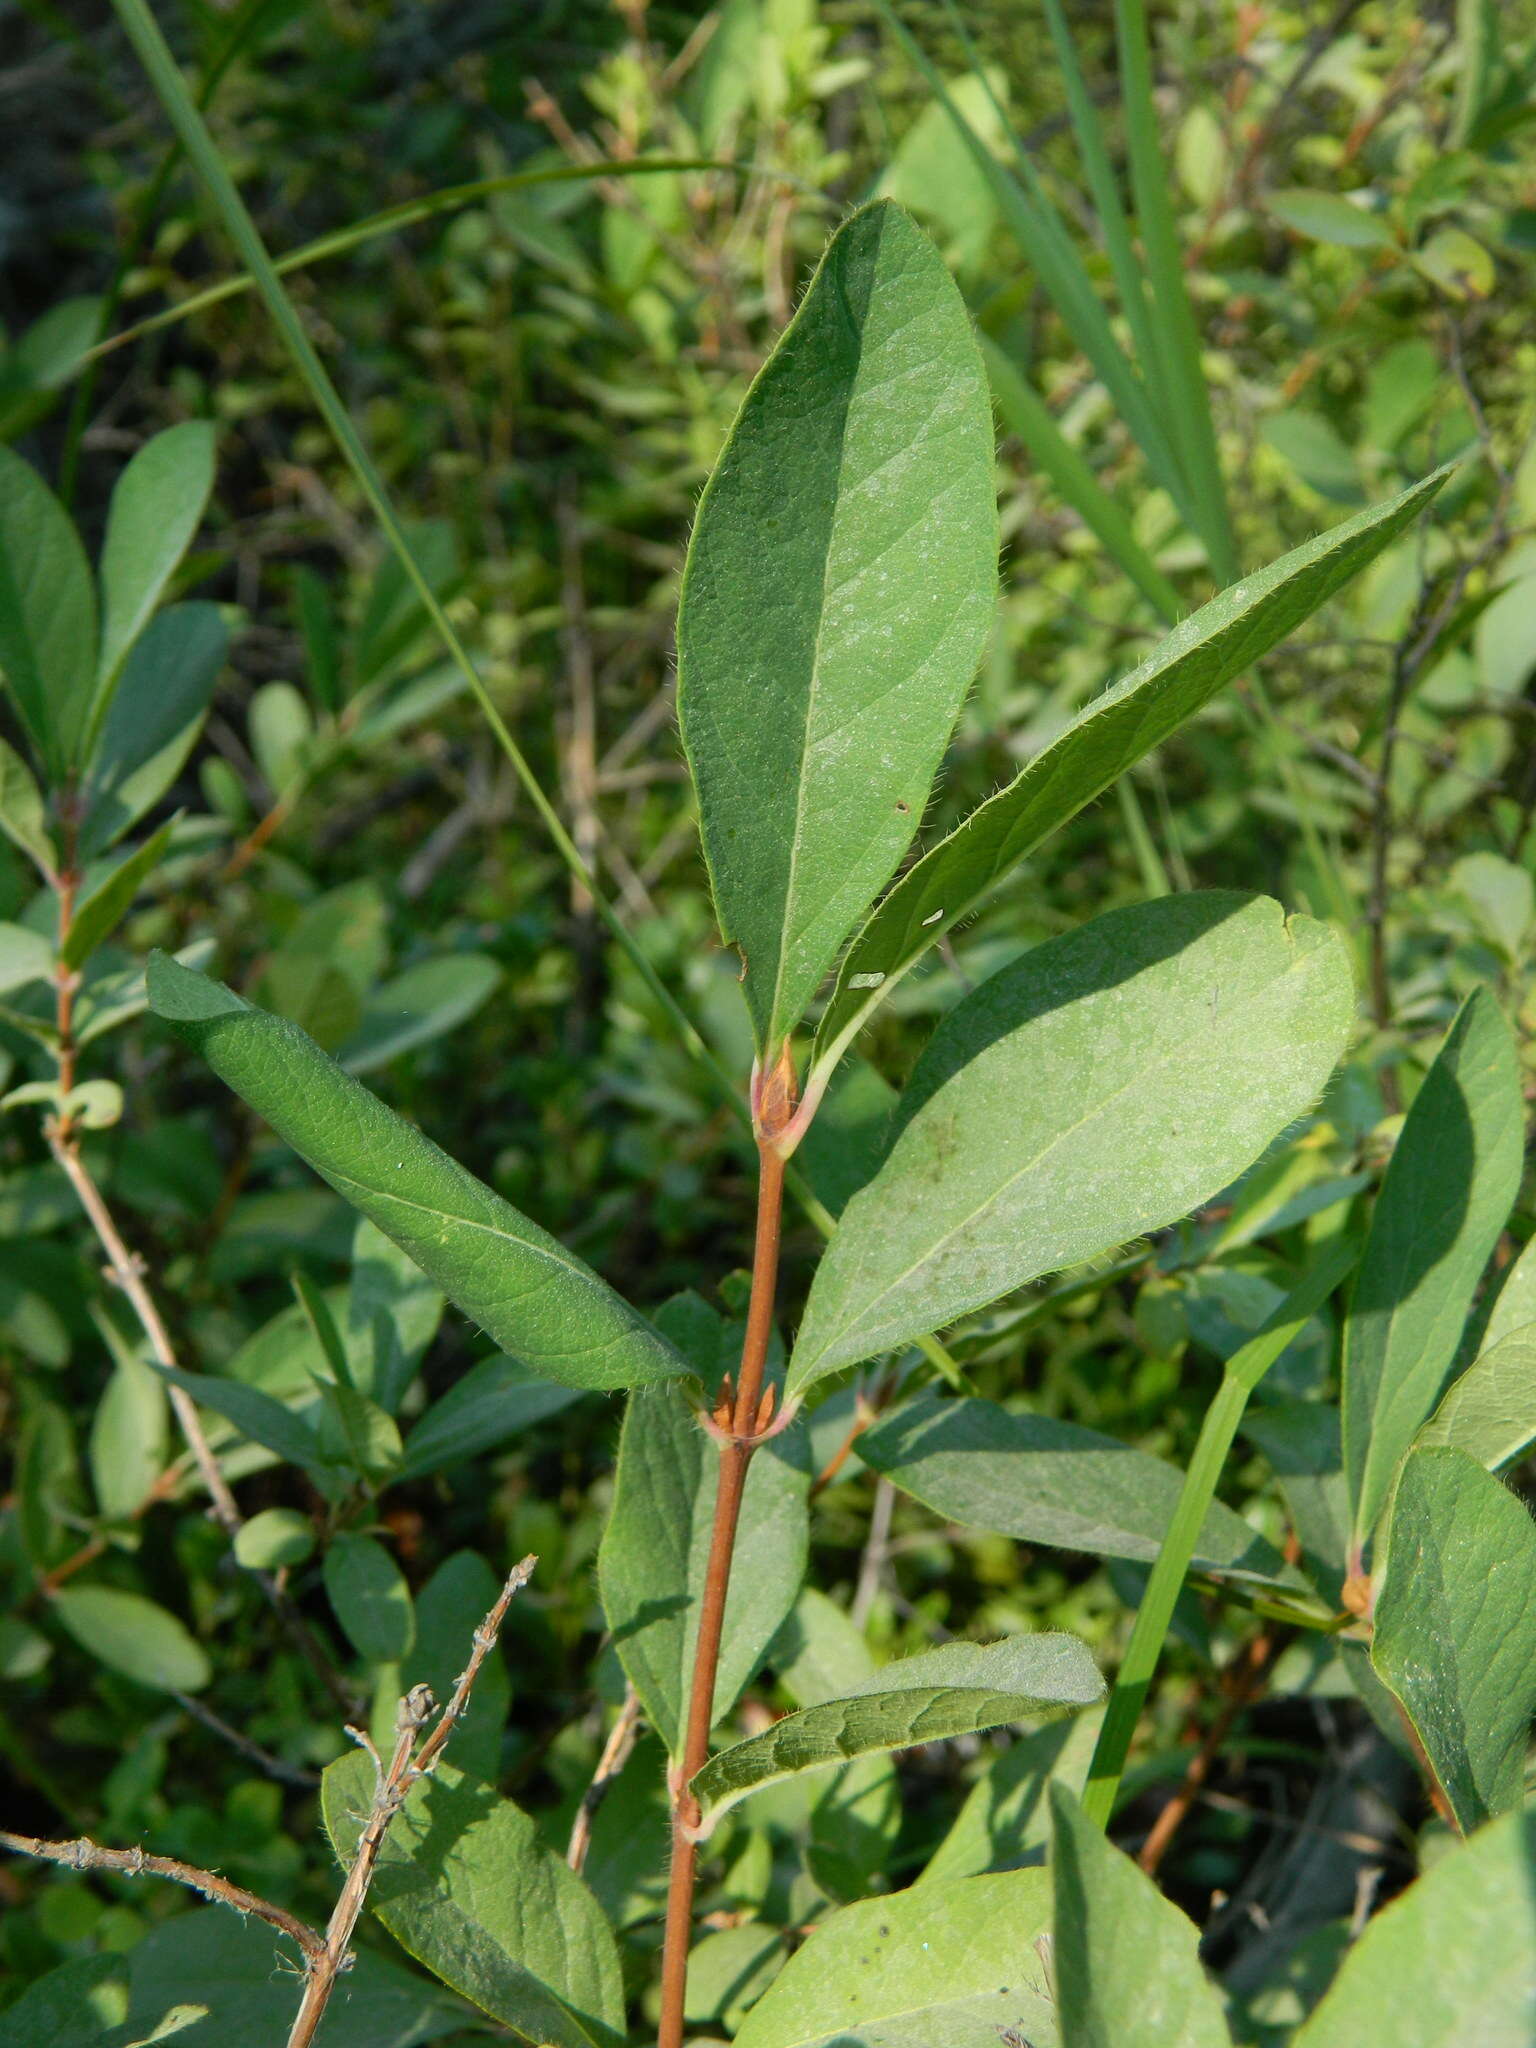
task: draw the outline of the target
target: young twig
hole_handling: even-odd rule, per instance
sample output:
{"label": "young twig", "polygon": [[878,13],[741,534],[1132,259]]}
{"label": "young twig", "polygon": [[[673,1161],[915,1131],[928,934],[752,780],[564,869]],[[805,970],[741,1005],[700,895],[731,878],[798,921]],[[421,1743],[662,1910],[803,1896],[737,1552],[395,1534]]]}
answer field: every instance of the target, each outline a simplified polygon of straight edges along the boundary
{"label": "young twig", "polygon": [[373,1756],[377,1774],[374,1794],[352,1862],[324,1935],[283,1909],[212,1872],[141,1849],[109,1849],[86,1839],[52,1842],[0,1831],[0,1847],[76,1869],[128,1876],[155,1875],[186,1885],[207,1899],[263,1919],[296,1942],[304,1959],[305,1979],[302,2001],[288,2037],[287,2048],[310,2048],[339,1977],[351,1966],[351,1942],[390,1824],[415,1785],[432,1772],[465,1711],[479,1671],[496,1642],[510,1602],[529,1579],[538,1560],[530,1554],[511,1571],[497,1601],[473,1637],[470,1657],[429,1733],[423,1736],[437,1703],[426,1685],[415,1686],[398,1704],[394,1749],[385,1765],[366,1734],[353,1727],[347,1732]]}
{"label": "young twig", "polygon": [[715,1685],[735,1539],[746,1476],[754,1450],[772,1422],[773,1389],[763,1390],[778,1273],[785,1164],[776,1143],[794,1115],[794,1077],[787,1044],[775,1069],[754,1079],[754,1121],[759,1143],[759,1189],[750,1298],[739,1373],[734,1390],[727,1379],[715,1420],[720,1446],[714,1521],[700,1612],[682,1758],[672,1779],[672,1858],[665,1925],[658,2048],[681,2048],[698,1845],[699,1808],[689,1783],[707,1761]]}
{"label": "young twig", "polygon": [[139,1848],[111,1849],[82,1838],[54,1843],[0,1830],[0,1846],[16,1853],[61,1864],[79,1872],[98,1871],[133,1877],[144,1875],[159,1876],[194,1889],[207,1899],[266,1920],[297,1943],[311,1967],[318,1963],[324,1953],[325,1941],[315,1930],[283,1909],[216,1874]]}
{"label": "young twig", "polygon": [[529,1554],[511,1572],[496,1603],[474,1635],[471,1656],[430,1733],[422,1737],[436,1704],[428,1686],[415,1686],[398,1705],[394,1748],[386,1765],[365,1734],[355,1728],[348,1731],[373,1757],[376,1770],[375,1795],[362,1829],[347,1878],[330,1919],[319,1955],[308,1956],[304,1997],[288,2038],[287,2048],[310,2048],[339,1976],[351,1965],[350,1943],[390,1825],[415,1785],[432,1772],[467,1705],[474,1682],[487,1654],[494,1646],[511,1600],[529,1579],[538,1559]]}
{"label": "young twig", "polygon": [[582,1872],[590,1846],[593,1823],[599,1808],[630,1757],[638,1736],[641,1717],[641,1703],[634,1686],[627,1687],[623,1705],[601,1753],[595,1773],[583,1797],[572,1827],[566,1859],[570,1868],[578,1873]]}

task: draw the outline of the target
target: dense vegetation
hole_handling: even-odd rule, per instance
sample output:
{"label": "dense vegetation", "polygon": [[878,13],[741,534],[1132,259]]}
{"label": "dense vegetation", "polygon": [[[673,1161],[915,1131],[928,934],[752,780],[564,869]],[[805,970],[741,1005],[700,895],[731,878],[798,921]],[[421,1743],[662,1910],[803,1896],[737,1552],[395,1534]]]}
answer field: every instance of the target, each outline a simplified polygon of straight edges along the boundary
{"label": "dense vegetation", "polygon": [[[447,1699],[510,1567],[531,1554],[437,1776],[391,1831],[321,2042],[655,2039],[669,1870],[667,1755],[682,1757],[716,1450],[677,1389],[737,1448],[774,1409],[739,1405],[760,1163],[793,1120],[780,1043],[824,1098],[789,1161],[777,1314],[757,1364],[802,1414],[753,1457],[722,1655],[686,2010],[692,2040],[873,2043],[899,2006],[925,2043],[1217,2041],[1186,1931],[1092,1821],[1192,1920],[1238,2041],[1288,2042],[1358,1945],[1304,2041],[1526,2042],[1536,1970],[1521,1803],[1536,1678],[1536,1539],[1517,1497],[1536,1430],[1536,1258],[1521,1180],[1536,955],[1536,26],[1526,5],[1268,7],[851,0],[159,9],[191,99],[166,89],[141,0],[81,17],[26,7],[2,74],[21,123],[0,302],[0,1429],[0,1828],[177,1860],[324,1929],[372,1792],[349,1721],[388,1756],[409,1687]],[[299,1951],[266,1926],[87,1852],[0,1869],[0,2042],[285,2040]],[[946,628],[925,729],[909,705],[795,811],[824,833],[784,880],[783,783],[799,568],[847,462],[891,463],[920,513],[879,546]],[[1051,1187],[946,1279],[900,1237],[949,1166],[933,1095],[1007,1147],[1041,1135],[1084,1074],[1120,1103]],[[517,1211],[579,1258],[548,1316],[357,1181],[359,1131],[393,1171],[438,1173],[413,1126],[480,1178],[486,1230]],[[782,1772],[770,1730],[929,1654],[917,1718],[829,1777]],[[938,374],[883,423],[857,380],[884,305],[932,330],[955,438],[923,456]],[[946,835],[1037,760],[1048,791],[989,867]],[[1083,1013],[1079,1037],[1021,1039],[1010,1095],[961,1092],[1054,1004]],[[1146,659],[1136,739],[1104,740],[1095,700]],[[452,1856],[465,1849],[453,1933],[410,1889]],[[372,1117],[274,1016],[297,1026],[405,1121]],[[835,389],[846,444],[783,424]],[[827,976],[914,837],[925,856]],[[893,1963],[868,1964],[887,1896],[905,1889]],[[1043,1633],[1093,1653],[1060,1673],[1027,1662]],[[985,1975],[1011,1943],[1015,2011]],[[1119,1010],[1107,958],[1138,970]]]}

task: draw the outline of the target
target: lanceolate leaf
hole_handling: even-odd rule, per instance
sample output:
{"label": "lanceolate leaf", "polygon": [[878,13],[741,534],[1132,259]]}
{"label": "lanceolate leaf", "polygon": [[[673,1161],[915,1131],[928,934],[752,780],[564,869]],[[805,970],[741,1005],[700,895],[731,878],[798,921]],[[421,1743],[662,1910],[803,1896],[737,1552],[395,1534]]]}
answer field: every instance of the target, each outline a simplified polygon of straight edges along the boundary
{"label": "lanceolate leaf", "polygon": [[992,621],[997,545],[991,416],[986,381],[964,306],[937,252],[903,210],[886,200],[860,211],[836,233],[803,303],[749,394],[701,502],[684,575],[678,622],[680,724],[699,798],[702,836],[723,932],[745,955],[745,989],[760,1047],[776,1046],[795,1025],[847,936],[909,845]]}
{"label": "lanceolate leaf", "polygon": [[1527,1326],[1504,1337],[1485,1351],[1453,1382],[1439,1406],[1415,1439],[1418,1447],[1452,1447],[1464,1451],[1493,1473],[1506,1468],[1536,1443],[1536,1327]]}
{"label": "lanceolate leaf", "polygon": [[1454,1448],[1414,1450],[1405,1461],[1393,1496],[1385,1580],[1377,1599],[1371,1656],[1376,1671],[1401,1702],[1464,1832],[1520,1803],[1531,1720],[1536,1707],[1536,1529],[1524,1504],[1467,1454]]}
{"label": "lanceolate leaf", "polygon": [[142,631],[196,531],[211,491],[214,473],[214,431],[208,422],[188,421],[155,435],[130,461],[113,490],[101,556],[102,627],[95,715],[103,710],[131,646]]}
{"label": "lanceolate leaf", "polygon": [[1049,1793],[1054,1821],[1054,1975],[1062,2048],[1230,2048],[1230,2038],[1218,1996],[1204,1975],[1198,1954],[1198,1931],[1123,1852],[1110,1843],[1065,1787],[1056,1783]]}
{"label": "lanceolate leaf", "polygon": [[1343,1439],[1358,1543],[1368,1536],[1387,1498],[1396,1467],[1444,1390],[1476,1286],[1515,1200],[1523,1159],[1523,1103],[1516,1051],[1507,1025],[1492,995],[1480,988],[1465,1003],[1411,1106],[1378,1197],[1346,1324],[1342,1389]]}
{"label": "lanceolate leaf", "polygon": [[[1155,1561],[1178,1503],[1182,1477],[1175,1467],[1099,1432],[1053,1418],[1010,1411],[991,1401],[929,1392],[904,1405],[858,1438],[861,1459],[943,1518],[1036,1544],[1147,1563]],[[1300,1582],[1274,1547],[1244,1520],[1217,1502],[1208,1511],[1192,1562],[1197,1570],[1295,1586]]]}
{"label": "lanceolate leaf", "polygon": [[0,447],[0,670],[25,724],[53,776],[61,775],[67,765],[70,741],[83,722],[94,678],[97,644],[95,595],[84,551],[67,513],[30,465],[8,448]]}
{"label": "lanceolate leaf", "polygon": [[1174,896],[1116,911],[1035,949],[962,1000],[934,1035],[899,1106],[895,1142],[875,1179],[849,1202],[811,1290],[787,1384],[792,1395],[834,1370],[931,1331],[1021,1285],[1171,1222],[1228,1184],[1315,1100],[1346,1043],[1354,999],[1345,949],[1329,928],[1302,917],[1287,921],[1276,902],[1222,891]]}
{"label": "lanceolate leaf", "polygon": [[1346,1955],[1333,1987],[1295,2037],[1295,2048],[1362,2048],[1369,2042],[1412,2048],[1529,2048],[1536,1967],[1536,1918],[1530,1902],[1536,1891],[1536,1812],[1512,1813],[1483,1829],[1465,1845],[1437,1859],[1430,1870],[1370,1921]]}
{"label": "lanceolate leaf", "polygon": [[1503,1278],[1483,1334],[1482,1349],[1487,1351],[1517,1330],[1536,1324],[1536,1238],[1531,1238]]}
{"label": "lanceolate leaf", "polygon": [[401,1479],[419,1477],[476,1456],[580,1399],[580,1390],[542,1379],[517,1361],[499,1355],[473,1366],[413,1427],[405,1441]]}
{"label": "lanceolate leaf", "polygon": [[[488,1786],[443,1763],[413,1789],[385,1838],[368,1904],[404,1948],[455,1989],[537,2048],[617,2048],[624,2031],[624,1998],[617,1945],[590,1890],[540,1838],[533,1819]],[[327,1830],[343,1863],[348,1865],[374,1790],[370,1760],[353,1752],[325,1771],[321,1797]]]}
{"label": "lanceolate leaf", "polygon": [[175,1615],[142,1595],[100,1585],[69,1585],[52,1596],[52,1612],[76,1641],[104,1664],[143,1685],[165,1691],[199,1692],[213,1675],[206,1654]]}
{"label": "lanceolate leaf", "polygon": [[[613,1507],[600,1551],[599,1577],[604,1609],[621,1663],[640,1695],[649,1721],[675,1755],[681,1748],[713,1520],[719,1457],[677,1389],[664,1386],[638,1390],[627,1406],[616,1471]],[[762,1662],[802,1583],[808,1547],[808,1492],[811,1474],[803,1424],[796,1424],[754,1457],[748,1471],[737,1541],[739,1567],[731,1574],[713,1704],[715,1721],[727,1713]]]}
{"label": "lanceolate leaf", "polygon": [[1084,1643],[1066,1633],[1011,1637],[989,1645],[958,1642],[887,1665],[846,1695],[783,1717],[764,1732],[715,1755],[691,1781],[710,1829],[721,1814],[756,1790],[803,1771],[827,1768],[866,1754],[892,1751],[1033,1718],[1045,1718],[1095,1703],[1104,1694],[1102,1680]]}
{"label": "lanceolate leaf", "polygon": [[470,1174],[338,1067],[297,1027],[248,1004],[220,985],[157,953],[148,967],[150,1003],[314,1169],[416,1261],[498,1343],[542,1375],[581,1387],[614,1387],[667,1378],[687,1369],[663,1338],[573,1254]]}
{"label": "lanceolate leaf", "polygon": [[735,2037],[735,2048],[998,2048],[998,2044],[1049,2043],[1056,2040],[1052,1995],[1044,1962],[1035,1945],[1050,1933],[1050,1881],[1043,1870],[1022,1870],[937,1883],[851,1905],[820,1924],[749,2013]]}
{"label": "lanceolate leaf", "polygon": [[1217,692],[1290,634],[1399,535],[1435,493],[1449,472],[1441,470],[1385,505],[1371,508],[1232,586],[1177,627],[1148,660],[1094,702],[1004,790],[984,804],[901,877],[860,932],[844,959],[834,994],[818,1030],[817,1067],[829,1067],[891,984],[974,907],[1007,872],[1208,702]]}
{"label": "lanceolate leaf", "polygon": [[148,840],[128,854],[95,890],[80,905],[71,922],[61,950],[64,965],[78,969],[126,916],[136,896],[166,855],[176,819],[161,826]]}
{"label": "lanceolate leaf", "polygon": [[173,606],[157,615],[133,644],[107,709],[85,773],[80,853],[87,859],[105,850],[161,798],[176,779],[200,729],[227,652],[228,633],[217,605],[195,602]]}
{"label": "lanceolate leaf", "polygon": [[48,829],[42,796],[32,772],[20,756],[4,742],[0,742],[0,830],[46,874],[57,872],[58,856]]}

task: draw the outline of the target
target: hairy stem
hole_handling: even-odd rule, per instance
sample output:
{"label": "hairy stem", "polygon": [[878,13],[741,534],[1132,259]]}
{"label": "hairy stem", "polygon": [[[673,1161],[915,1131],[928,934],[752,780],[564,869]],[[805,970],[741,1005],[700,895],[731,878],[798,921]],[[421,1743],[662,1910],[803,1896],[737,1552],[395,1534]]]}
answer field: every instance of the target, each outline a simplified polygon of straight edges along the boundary
{"label": "hairy stem", "polygon": [[740,1369],[720,1454],[712,1538],[700,1614],[682,1760],[674,1778],[671,1869],[667,1906],[658,2048],[681,2048],[698,1845],[694,1835],[700,1814],[689,1783],[707,1761],[715,1684],[734,1547],[746,1474],[765,1423],[763,1385],[777,1283],[785,1164],[767,1137],[759,1141],[759,1193],[750,1300]]}

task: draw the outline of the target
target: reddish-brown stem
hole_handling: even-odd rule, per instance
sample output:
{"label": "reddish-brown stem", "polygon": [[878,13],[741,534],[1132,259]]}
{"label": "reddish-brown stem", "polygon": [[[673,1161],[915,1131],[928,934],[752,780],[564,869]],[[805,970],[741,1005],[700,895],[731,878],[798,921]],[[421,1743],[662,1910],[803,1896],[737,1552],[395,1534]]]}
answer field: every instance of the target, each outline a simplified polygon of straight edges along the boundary
{"label": "reddish-brown stem", "polygon": [[743,1349],[731,1413],[731,1436],[721,1444],[712,1538],[701,1605],[682,1760],[673,1788],[672,1853],[663,1960],[658,2048],[681,2048],[698,1847],[695,1834],[700,1812],[689,1783],[706,1762],[725,1607],[745,1478],[762,1426],[763,1389],[777,1281],[785,1163],[766,1130],[759,1138],[759,1188],[751,1290]]}

